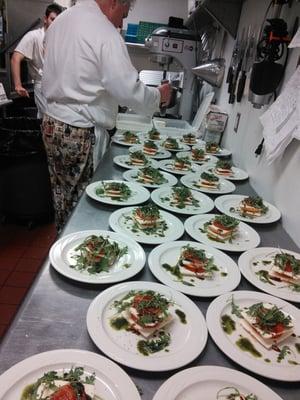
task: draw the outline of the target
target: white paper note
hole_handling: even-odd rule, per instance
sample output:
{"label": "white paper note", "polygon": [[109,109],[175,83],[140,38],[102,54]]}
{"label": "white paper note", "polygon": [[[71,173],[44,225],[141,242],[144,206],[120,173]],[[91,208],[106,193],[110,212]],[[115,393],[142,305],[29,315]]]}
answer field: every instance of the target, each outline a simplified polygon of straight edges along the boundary
{"label": "white paper note", "polygon": [[288,47],[291,48],[293,48],[300,47],[300,27],[299,27],[296,33],[293,38]]}

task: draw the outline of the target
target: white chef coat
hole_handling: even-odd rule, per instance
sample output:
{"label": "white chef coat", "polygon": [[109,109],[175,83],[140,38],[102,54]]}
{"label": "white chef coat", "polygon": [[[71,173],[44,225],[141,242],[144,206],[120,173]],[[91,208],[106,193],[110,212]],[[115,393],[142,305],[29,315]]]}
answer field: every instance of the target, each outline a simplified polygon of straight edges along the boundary
{"label": "white chef coat", "polygon": [[138,74],[131,62],[124,41],[114,26],[102,12],[94,0],[85,0],[63,12],[48,29],[46,36],[46,47],[44,69],[42,84],[43,93],[47,100],[47,114],[61,121],[74,126],[83,127],[99,126],[110,129],[114,126],[119,104],[131,107],[136,111],[150,116],[159,108],[160,94],[158,89],[146,87],[143,83],[138,80]]}

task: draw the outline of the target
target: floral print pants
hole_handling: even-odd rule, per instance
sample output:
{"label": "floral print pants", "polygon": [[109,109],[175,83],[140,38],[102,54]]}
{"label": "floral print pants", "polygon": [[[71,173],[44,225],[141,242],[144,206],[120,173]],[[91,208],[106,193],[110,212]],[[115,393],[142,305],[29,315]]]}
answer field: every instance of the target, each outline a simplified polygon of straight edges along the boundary
{"label": "floral print pants", "polygon": [[43,139],[47,155],[55,213],[55,221],[58,232],[60,232],[78,201],[80,197],[93,175],[93,156],[92,156],[94,140],[94,128],[80,128],[68,125],[47,115],[44,115],[42,126]]}

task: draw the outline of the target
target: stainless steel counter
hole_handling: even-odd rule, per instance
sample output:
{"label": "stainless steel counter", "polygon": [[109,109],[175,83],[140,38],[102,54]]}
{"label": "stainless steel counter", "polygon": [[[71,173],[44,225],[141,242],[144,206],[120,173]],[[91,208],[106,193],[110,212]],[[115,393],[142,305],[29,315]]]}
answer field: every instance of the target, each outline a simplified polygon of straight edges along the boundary
{"label": "stainless steel counter", "polygon": [[[108,286],[80,284],[63,277],[52,268],[47,259],[42,269],[5,337],[0,348],[0,374],[17,362],[37,353],[60,348],[73,348],[84,349],[100,353],[89,337],[86,326],[86,314],[91,301]],[[229,367],[245,372],[263,382],[275,391],[285,400],[300,400],[300,383],[286,383],[266,379],[249,372],[233,362],[223,354],[209,337],[206,347],[201,355],[193,362],[182,369],[200,365],[213,365]],[[65,228],[63,235],[80,230],[93,229],[109,229],[108,220],[110,214],[114,211],[116,207],[103,205],[90,199],[84,194]],[[179,370],[161,373],[145,372],[123,367],[142,391],[142,400],[150,400],[161,384]],[[279,222],[262,226],[256,225],[255,228],[261,236],[261,246],[278,246],[295,251],[299,251]],[[116,145],[112,145],[95,173],[94,181],[101,179],[120,179],[124,170],[113,165],[113,156],[126,153],[128,148]],[[131,280],[156,281],[147,267],[146,268]],[[238,184],[236,193],[249,195],[254,193],[247,181]],[[212,298],[192,298],[204,314]],[[238,290],[258,290],[242,278]],[[152,246],[144,246],[146,253],[152,250]],[[237,255],[230,255],[237,261]]]}

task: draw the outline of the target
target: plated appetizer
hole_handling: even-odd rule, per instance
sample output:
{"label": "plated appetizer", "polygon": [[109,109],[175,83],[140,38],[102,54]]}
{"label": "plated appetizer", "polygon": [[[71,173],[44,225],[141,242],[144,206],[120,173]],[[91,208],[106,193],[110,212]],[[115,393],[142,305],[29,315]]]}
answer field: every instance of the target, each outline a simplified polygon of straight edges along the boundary
{"label": "plated appetizer", "polygon": [[155,204],[150,204],[140,207],[133,210],[132,217],[133,223],[134,221],[133,229],[143,230],[145,232],[151,234],[159,231],[161,236],[167,228],[166,222],[161,219],[159,208]]}
{"label": "plated appetizer", "polygon": [[185,245],[181,250],[180,256],[176,265],[172,266],[168,264],[164,264],[161,266],[173,275],[180,281],[184,281],[184,277],[195,278],[202,280],[209,279],[213,279],[214,273],[220,269],[216,266],[213,261],[213,257],[210,258],[206,256],[206,254],[204,250],[197,249],[189,245]]}
{"label": "plated appetizer", "polygon": [[155,142],[151,140],[148,140],[144,142],[143,146],[143,150],[144,154],[152,156],[156,155],[158,151],[158,147],[155,143]]}
{"label": "plated appetizer", "polygon": [[233,175],[232,166],[231,162],[227,161],[220,160],[216,163],[215,168],[215,173],[219,174],[217,175],[227,176],[229,176],[228,177]]}
{"label": "plated appetizer", "polygon": [[163,142],[163,146],[167,149],[174,150],[179,150],[180,148],[179,144],[176,138],[169,137]]}
{"label": "plated appetizer", "polygon": [[225,243],[227,240],[230,244],[235,237],[236,237],[238,229],[239,221],[232,217],[225,215],[218,215],[206,223],[205,222],[203,230],[210,239],[218,242]]}
{"label": "plated appetizer", "polygon": [[141,166],[145,166],[149,164],[149,161],[142,151],[135,151],[129,153],[129,165],[131,165],[140,167]]}
{"label": "plated appetizer", "polygon": [[179,171],[190,171],[192,166],[191,162],[188,157],[177,157],[177,155],[174,159],[173,165],[173,169]]}
{"label": "plated appetizer", "polygon": [[269,273],[270,277],[276,280],[283,282],[287,282],[295,287],[299,286],[299,292],[300,290],[300,260],[291,254],[279,252],[279,253],[275,255],[274,259],[274,263]]}
{"label": "plated appetizer", "polygon": [[160,140],[160,132],[154,128],[152,129],[148,132],[148,136],[150,140],[152,140],[157,141],[155,140]]}
{"label": "plated appetizer", "polygon": [[95,374],[86,374],[83,367],[76,367],[66,371],[50,371],[45,374],[35,382],[25,387],[22,393],[20,400],[102,400],[95,393]]}
{"label": "plated appetizer", "polygon": [[111,266],[124,255],[127,254],[128,249],[127,246],[122,248],[117,244],[119,243],[109,240],[107,237],[92,235],[86,238],[82,243],[75,248],[75,253],[72,257],[73,260],[75,260],[75,264],[70,265],[70,267],[80,271],[86,271],[90,274],[96,274],[104,271],[108,272]]}
{"label": "plated appetizer", "polygon": [[118,182],[113,182],[105,183],[104,181],[102,186],[96,189],[96,194],[100,197],[107,197],[111,199],[116,199],[120,201],[125,201],[129,199],[132,194],[132,192],[128,186],[124,183]]}
{"label": "plated appetizer", "polygon": [[203,172],[200,176],[200,180],[193,183],[197,187],[203,188],[207,188],[213,190],[219,189],[220,185],[219,180],[219,178],[213,174],[207,172]]}
{"label": "plated appetizer", "polygon": [[256,340],[266,348],[269,350],[282,342],[293,334],[294,330],[293,320],[291,316],[273,304],[260,302],[254,304],[249,307],[242,309],[240,313],[242,317],[240,321],[241,326]]}
{"label": "plated appetizer", "polygon": [[129,144],[135,144],[140,143],[138,136],[134,133],[130,131],[126,131],[122,134],[123,136],[123,141]]}
{"label": "plated appetizer", "polygon": [[190,206],[199,207],[199,201],[194,198],[190,189],[183,187],[178,186],[172,188],[172,196],[170,200],[170,204],[180,209],[182,209],[186,207],[186,206]]}
{"label": "plated appetizer", "polygon": [[251,393],[246,395],[246,394],[241,393],[237,388],[233,387],[226,387],[221,389],[217,392],[216,399],[217,400],[222,400],[220,399],[227,400],[258,400],[258,398],[255,394]]}
{"label": "plated appetizer", "polygon": [[206,153],[210,153],[210,154],[214,153],[218,153],[220,151],[220,147],[217,143],[213,142],[209,142],[211,143],[206,143],[205,149],[206,151]]}
{"label": "plated appetizer", "polygon": [[189,133],[188,134],[184,134],[181,140],[184,143],[190,145],[192,145],[197,143],[197,139],[195,134]]}
{"label": "plated appetizer", "polygon": [[168,181],[167,180],[159,170],[155,168],[149,166],[149,167],[142,168],[138,173],[137,177],[137,181],[146,184],[160,185],[165,183]]}
{"label": "plated appetizer", "polygon": [[230,210],[232,212],[237,212],[243,217],[255,218],[264,215],[268,212],[268,208],[264,203],[261,197],[257,196],[255,197],[251,197],[251,196],[242,200],[239,205],[236,209],[232,207]]}
{"label": "plated appetizer", "polygon": [[204,149],[194,148],[191,152],[191,156],[193,161],[199,162],[203,161],[203,162],[207,160],[207,158],[205,154],[205,150]]}

